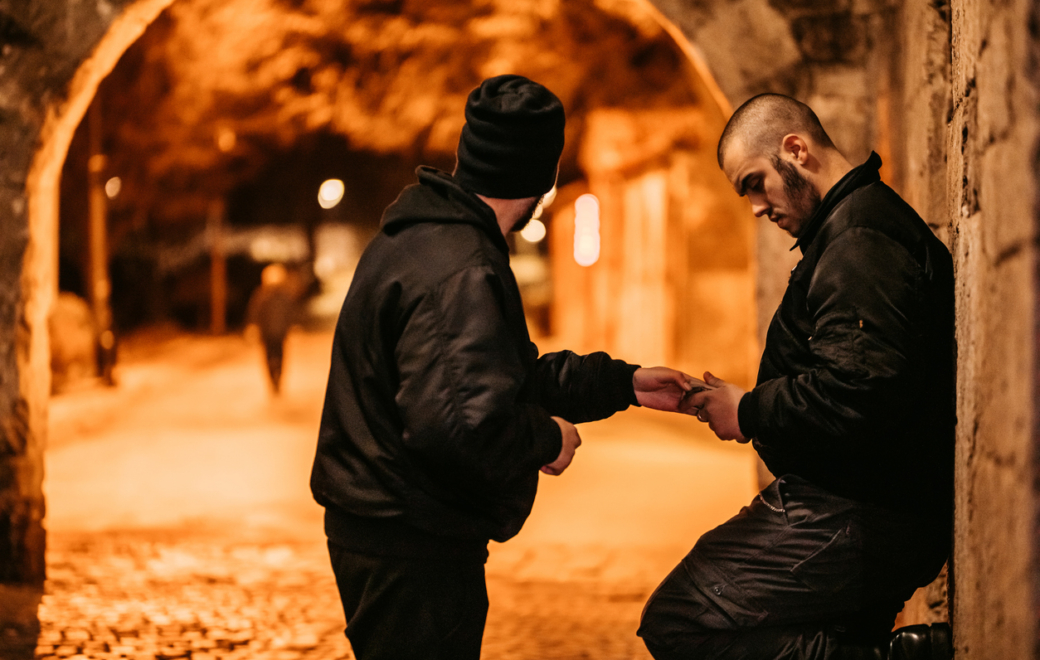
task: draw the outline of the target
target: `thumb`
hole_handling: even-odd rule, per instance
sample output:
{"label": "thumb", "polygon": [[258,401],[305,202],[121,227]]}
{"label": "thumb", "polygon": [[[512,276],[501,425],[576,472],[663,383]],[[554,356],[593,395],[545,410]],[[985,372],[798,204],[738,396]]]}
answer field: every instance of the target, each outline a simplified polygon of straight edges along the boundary
{"label": "thumb", "polygon": [[706,371],[704,374],[704,381],[708,384],[714,387],[718,387],[723,385],[726,383],[721,379],[716,377],[711,373]]}

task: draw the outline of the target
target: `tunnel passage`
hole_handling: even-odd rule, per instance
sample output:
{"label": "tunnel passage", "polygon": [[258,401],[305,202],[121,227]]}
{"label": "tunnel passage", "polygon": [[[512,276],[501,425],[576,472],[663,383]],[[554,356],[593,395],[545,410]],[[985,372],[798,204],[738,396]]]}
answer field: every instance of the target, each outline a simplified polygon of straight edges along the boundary
{"label": "tunnel passage", "polygon": [[[538,245],[516,236],[514,262],[535,331],[580,350],[607,350],[634,362],[671,364],[697,372],[709,369],[747,383],[754,364],[752,221],[714,165],[713,148],[727,111],[683,50],[645,6],[588,2],[549,3],[367,2],[252,3],[181,0],[162,13],[107,76],[72,142],[62,175],[59,278],[60,289],[90,298],[88,182],[91,162],[105,165],[94,186],[105,185],[113,321],[119,334],[140,325],[172,320],[191,330],[242,323],[244,304],[265,260],[289,260],[310,293],[342,298],[343,276],[316,272],[321,228],[343,228],[362,246],[377,228],[379,215],[421,163],[451,170],[465,96],[484,76],[518,72],[544,83],[560,96],[568,112],[567,144],[561,165],[558,199],[544,211],[548,237]],[[574,201],[586,192],[599,198],[601,253],[594,264],[578,265],[574,259]],[[214,324],[211,227],[215,207],[224,220],[222,324]],[[343,202],[323,210],[315,200],[319,184],[330,177],[346,182]],[[285,249],[250,250],[265,234]],[[90,117],[97,115],[96,136],[91,138]]]}

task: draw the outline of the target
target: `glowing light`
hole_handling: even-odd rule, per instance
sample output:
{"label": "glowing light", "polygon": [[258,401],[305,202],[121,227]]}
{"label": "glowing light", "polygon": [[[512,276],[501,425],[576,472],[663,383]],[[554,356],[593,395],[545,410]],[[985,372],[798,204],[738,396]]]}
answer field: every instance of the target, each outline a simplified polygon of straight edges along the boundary
{"label": "glowing light", "polygon": [[218,148],[225,153],[232,151],[236,145],[237,141],[237,137],[235,133],[231,128],[223,127],[217,131],[216,141]]}
{"label": "glowing light", "polygon": [[554,185],[552,189],[547,193],[544,196],[541,202],[541,206],[548,207],[552,204],[555,199],[557,195],[557,187]]}
{"label": "glowing light", "polygon": [[532,215],[532,219],[539,219],[543,214],[544,209],[551,205],[555,199],[557,194],[557,189],[554,184],[554,187],[540,199],[538,204]]}
{"label": "glowing light", "polygon": [[338,205],[344,196],[345,188],[343,181],[336,179],[330,179],[323,182],[319,188],[318,197],[319,205],[325,209],[330,209]]}
{"label": "glowing light", "polygon": [[105,184],[104,188],[106,195],[109,199],[113,199],[119,195],[122,187],[122,182],[120,177],[111,177]]}
{"label": "glowing light", "polygon": [[574,259],[579,265],[587,267],[596,263],[600,255],[600,209],[598,200],[594,195],[586,194],[579,197],[575,203]]}
{"label": "glowing light", "polygon": [[521,237],[531,243],[537,243],[544,239],[547,232],[545,224],[541,221],[537,219],[532,219],[529,223],[520,233]]}

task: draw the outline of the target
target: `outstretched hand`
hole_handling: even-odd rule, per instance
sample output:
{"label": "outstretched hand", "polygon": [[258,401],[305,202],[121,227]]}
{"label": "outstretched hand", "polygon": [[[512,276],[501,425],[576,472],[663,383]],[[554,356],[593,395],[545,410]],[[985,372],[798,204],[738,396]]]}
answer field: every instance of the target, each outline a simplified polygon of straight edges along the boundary
{"label": "outstretched hand", "polygon": [[683,398],[701,382],[680,371],[664,367],[654,367],[650,368],[638,368],[633,375],[633,385],[638,403],[642,406],[658,410],[673,412],[680,412],[679,405]]}
{"label": "outstretched hand", "polygon": [[714,376],[706,371],[703,378],[711,388],[690,394],[680,403],[680,411],[697,417],[700,421],[708,423],[710,429],[722,440],[735,440],[741,444],[749,441],[741,432],[738,419],[738,409],[740,401],[746,392],[739,387]]}

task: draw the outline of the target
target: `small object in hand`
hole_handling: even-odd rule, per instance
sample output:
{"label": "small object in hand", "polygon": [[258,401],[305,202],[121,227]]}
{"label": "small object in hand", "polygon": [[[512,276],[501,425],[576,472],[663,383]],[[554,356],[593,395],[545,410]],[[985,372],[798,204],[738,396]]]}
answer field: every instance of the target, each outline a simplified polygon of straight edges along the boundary
{"label": "small object in hand", "polygon": [[699,392],[716,389],[702,380],[693,377],[689,377],[686,384],[690,385],[690,389],[683,396],[683,400],[690,396]]}

